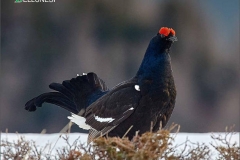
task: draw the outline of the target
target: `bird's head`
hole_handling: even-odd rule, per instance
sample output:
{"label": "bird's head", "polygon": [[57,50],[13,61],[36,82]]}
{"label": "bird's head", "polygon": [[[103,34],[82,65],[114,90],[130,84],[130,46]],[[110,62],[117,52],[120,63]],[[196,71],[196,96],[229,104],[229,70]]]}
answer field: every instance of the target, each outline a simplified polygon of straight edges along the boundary
{"label": "bird's head", "polygon": [[164,27],[160,28],[160,29],[158,33],[158,37],[159,36],[164,40],[172,42],[177,41],[177,37],[175,35],[175,31],[171,28]]}
{"label": "bird's head", "polygon": [[142,76],[150,76],[153,72],[155,76],[159,75],[154,73],[162,72],[165,70],[166,64],[170,64],[167,62],[170,62],[170,55],[169,55],[171,44],[172,46],[173,42],[177,41],[177,37],[174,35],[176,34],[174,30],[172,28],[162,27],[158,32],[151,40],[146,51],[144,58],[140,67],[138,71],[137,75]]}
{"label": "bird's head", "polygon": [[173,42],[177,41],[177,37],[174,35],[176,34],[174,30],[171,28],[166,27],[162,27],[157,34],[153,39],[154,39],[153,41],[157,43],[158,43],[162,44],[160,45],[161,49],[169,49],[171,46]]}

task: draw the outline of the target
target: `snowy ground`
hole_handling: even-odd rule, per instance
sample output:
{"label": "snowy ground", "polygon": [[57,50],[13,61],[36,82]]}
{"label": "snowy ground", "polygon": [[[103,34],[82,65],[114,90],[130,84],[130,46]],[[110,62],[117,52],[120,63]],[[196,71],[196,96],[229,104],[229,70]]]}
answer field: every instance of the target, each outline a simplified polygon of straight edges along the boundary
{"label": "snowy ground", "polygon": [[[55,151],[56,153],[56,149],[59,148],[63,147],[67,145],[65,140],[62,138],[60,138],[60,134],[59,133],[53,134],[29,134],[9,133],[1,133],[1,141],[3,140],[7,140],[13,142],[13,141],[17,141],[21,136],[26,138],[24,139],[28,140],[32,140],[35,141],[37,146],[42,147],[47,145],[45,144],[51,144],[48,149],[47,147],[44,152],[49,153],[49,149],[53,155]],[[222,135],[223,138],[225,135],[225,133],[179,133],[176,135],[177,134],[172,135],[175,137],[176,136],[174,143],[175,144],[181,144],[186,141],[186,139],[190,140],[192,142],[203,144],[202,143],[209,145],[211,147],[210,143],[211,143],[215,144],[214,140],[211,137],[211,135]],[[76,139],[80,137],[81,144],[82,143],[86,143],[87,138],[87,134],[75,133],[72,133],[68,134],[70,144],[74,142]],[[235,142],[239,145],[239,137],[240,133],[236,133],[231,137],[230,142],[231,144]],[[219,141],[217,145],[220,145]],[[228,136],[229,140],[230,136]]]}

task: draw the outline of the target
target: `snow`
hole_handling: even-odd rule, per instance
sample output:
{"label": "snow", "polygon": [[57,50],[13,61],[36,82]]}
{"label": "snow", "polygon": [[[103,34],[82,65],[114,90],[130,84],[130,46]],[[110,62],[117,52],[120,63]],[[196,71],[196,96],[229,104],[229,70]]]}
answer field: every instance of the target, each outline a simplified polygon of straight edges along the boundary
{"label": "snow", "polygon": [[[61,136],[65,137],[64,136],[65,134],[56,133],[54,134],[35,134],[27,133],[29,134],[9,133],[1,133],[0,137],[2,142],[2,140],[7,140],[11,142],[15,141],[16,142],[20,137],[24,137],[27,140],[31,140],[35,141],[37,146],[42,147],[46,146],[46,144],[51,144],[51,147],[55,146],[53,147],[55,148],[50,148],[54,151],[51,153],[55,153],[55,149],[60,148],[66,146],[66,142],[65,141]],[[212,138],[211,139],[211,135],[215,135],[216,136],[220,135],[225,138],[225,133],[176,133],[178,134],[173,134],[171,135],[175,137],[174,145],[184,143],[187,139],[192,142],[202,144],[202,143],[207,144],[210,148],[213,147],[209,144],[211,143],[216,144]],[[76,139],[80,137],[79,141],[80,140],[82,144],[86,144],[87,140],[87,134],[79,133],[71,133],[66,135],[70,136],[69,137],[69,141],[71,145]],[[231,137],[230,142],[232,144],[236,142],[239,147],[239,135],[240,133],[238,132]],[[219,145],[220,143],[221,142],[216,143]],[[230,138],[230,137],[231,136],[227,137]],[[179,146],[182,147],[184,146]]]}

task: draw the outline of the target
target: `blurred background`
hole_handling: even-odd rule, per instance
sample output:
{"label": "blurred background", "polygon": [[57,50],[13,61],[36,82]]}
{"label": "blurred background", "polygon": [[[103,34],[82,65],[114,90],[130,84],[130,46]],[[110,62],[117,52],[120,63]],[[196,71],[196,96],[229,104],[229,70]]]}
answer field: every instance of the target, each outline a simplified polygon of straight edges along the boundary
{"label": "blurred background", "polygon": [[[119,83],[134,76],[137,71],[150,40],[158,31],[160,27],[165,26],[174,28],[179,41],[173,45],[171,53],[173,70],[178,94],[175,108],[168,125],[174,122],[181,125],[181,132],[219,132],[224,131],[226,126],[236,124],[236,130],[240,132],[239,121],[239,41],[239,0],[204,0],[200,1],[184,0],[155,0],[145,1],[141,0],[117,1],[79,1],[75,0],[71,1],[58,0],[54,3],[14,3],[14,0],[4,0],[1,6],[1,77],[0,116],[0,130],[4,132],[7,127],[10,132],[28,133],[26,132],[40,133],[43,129],[47,129],[47,133],[59,132],[68,122],[67,116],[71,114],[57,106],[46,104],[35,112],[29,113],[23,108],[26,102],[39,94],[50,91],[48,85],[53,82],[61,82],[84,72],[95,72],[103,79],[110,88]],[[74,132],[83,132],[76,126],[72,128]]]}

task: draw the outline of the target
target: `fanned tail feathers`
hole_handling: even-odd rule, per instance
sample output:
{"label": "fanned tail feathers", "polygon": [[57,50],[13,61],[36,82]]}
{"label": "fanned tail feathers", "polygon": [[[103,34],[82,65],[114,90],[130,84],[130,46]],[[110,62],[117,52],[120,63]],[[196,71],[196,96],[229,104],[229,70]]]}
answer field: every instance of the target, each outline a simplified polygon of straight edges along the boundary
{"label": "fanned tail feathers", "polygon": [[82,109],[86,110],[84,109],[93,102],[104,94],[105,94],[108,89],[103,80],[100,79],[96,74],[91,72],[85,75],[79,76],[70,80],[63,81],[62,84],[56,83],[50,83],[49,88],[54,90],[58,92],[51,92],[42,94],[37,97],[36,97],[29,101],[25,104],[25,109],[29,111],[35,111],[37,107],[41,107],[44,102],[54,104],[63,108],[75,114],[78,114]]}

